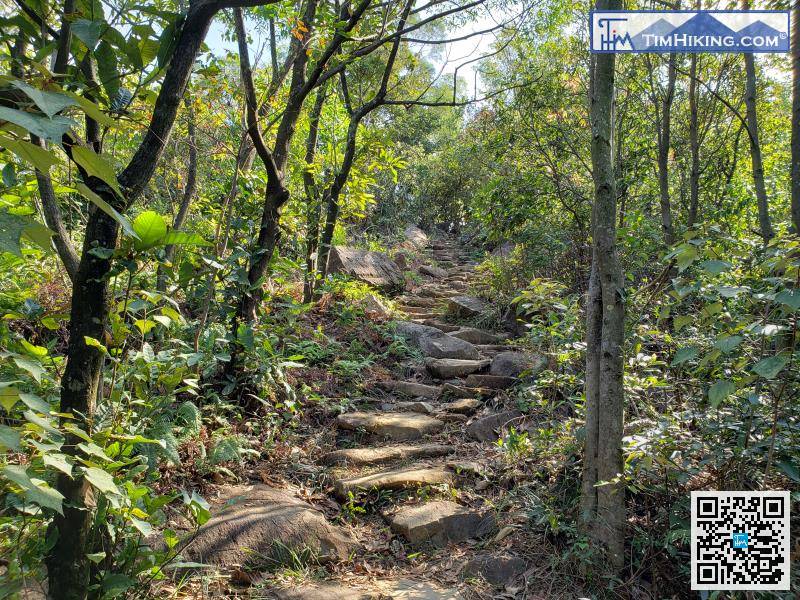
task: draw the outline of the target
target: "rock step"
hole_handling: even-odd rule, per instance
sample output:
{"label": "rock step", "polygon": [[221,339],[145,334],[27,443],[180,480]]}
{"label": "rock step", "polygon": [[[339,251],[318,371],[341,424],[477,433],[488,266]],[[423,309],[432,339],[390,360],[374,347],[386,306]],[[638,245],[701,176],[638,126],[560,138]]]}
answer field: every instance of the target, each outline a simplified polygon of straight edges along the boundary
{"label": "rock step", "polygon": [[433,386],[409,381],[385,381],[378,383],[379,387],[405,396],[419,398],[434,399],[438,398],[441,392],[441,388],[437,386]]}
{"label": "rock step", "polygon": [[465,385],[469,387],[486,388],[498,390],[502,389],[506,389],[516,384],[518,380],[516,377],[512,377],[495,375],[469,374],[465,380]]}
{"label": "rock step", "polygon": [[496,521],[493,515],[486,511],[472,510],[450,501],[434,501],[423,504],[405,507],[385,516],[392,531],[401,535],[414,544],[429,542],[439,547],[473,538],[485,537],[495,529]]}
{"label": "rock step", "polygon": [[491,361],[485,359],[475,360],[471,360],[447,358],[428,358],[425,362],[426,367],[433,376],[442,379],[451,379],[468,375],[476,372],[489,366]]}
{"label": "rock step", "polygon": [[334,484],[336,495],[341,498],[347,498],[350,492],[355,493],[361,490],[366,491],[375,489],[380,490],[397,490],[420,487],[427,485],[452,484],[454,480],[454,475],[452,471],[444,467],[432,467],[430,468],[414,468],[381,472],[359,477],[336,480]]}
{"label": "rock step", "polygon": [[[453,336],[476,345],[495,345],[500,343],[504,338],[499,335],[489,331],[470,327],[463,327],[455,331],[449,333]],[[506,350],[509,348],[503,348]]]}
{"label": "rock step", "polygon": [[441,404],[440,407],[443,411],[452,413],[468,415],[477,411],[483,404],[480,400],[473,398],[463,398],[450,402]]}
{"label": "rock step", "polygon": [[378,413],[352,412],[339,415],[336,421],[337,426],[346,430],[355,430],[362,429],[378,437],[400,441],[405,441],[418,439],[424,436],[436,433],[444,427],[444,423],[437,419],[413,412],[396,413],[392,412]]}
{"label": "rock step", "polygon": [[321,457],[320,462],[325,465],[345,465],[362,466],[382,464],[420,458],[430,458],[444,456],[453,452],[454,447],[438,444],[415,445],[399,445],[380,447],[371,447],[344,449],[330,452]]}

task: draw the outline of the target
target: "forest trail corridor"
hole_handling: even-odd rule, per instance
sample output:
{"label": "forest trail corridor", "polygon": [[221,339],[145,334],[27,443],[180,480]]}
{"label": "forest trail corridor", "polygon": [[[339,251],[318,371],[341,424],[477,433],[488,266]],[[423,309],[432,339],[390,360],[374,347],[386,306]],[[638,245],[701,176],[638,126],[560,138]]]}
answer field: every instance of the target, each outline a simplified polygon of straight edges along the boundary
{"label": "forest trail corridor", "polygon": [[[213,517],[187,551],[197,559],[225,563],[249,545],[271,542],[273,547],[249,548],[263,554],[272,552],[276,535],[283,543],[296,545],[300,537],[323,558],[336,559],[369,555],[380,549],[379,530],[391,530],[389,550],[398,559],[388,570],[392,577],[375,577],[344,565],[340,572],[348,581],[325,579],[270,591],[274,598],[285,600],[395,598],[409,600],[439,600],[463,598],[458,589],[467,580],[480,581],[479,586],[508,586],[530,566],[525,559],[502,550],[502,541],[514,529],[501,526],[493,502],[483,495],[493,484],[481,463],[488,445],[495,445],[503,430],[520,422],[521,412],[502,408],[505,391],[542,363],[509,344],[507,333],[456,324],[479,317],[485,301],[466,295],[475,271],[469,253],[450,238],[439,238],[423,250],[419,271],[422,281],[395,300],[401,319],[395,322],[397,334],[421,352],[412,363],[397,365],[406,376],[375,384],[370,399],[336,417],[335,448],[314,458],[329,478],[330,498],[339,502],[348,518],[345,527],[320,520],[320,513],[266,486],[234,487],[226,497],[236,499]],[[264,517],[269,515],[271,529],[265,532]],[[265,506],[282,507],[275,511],[266,511]]]}

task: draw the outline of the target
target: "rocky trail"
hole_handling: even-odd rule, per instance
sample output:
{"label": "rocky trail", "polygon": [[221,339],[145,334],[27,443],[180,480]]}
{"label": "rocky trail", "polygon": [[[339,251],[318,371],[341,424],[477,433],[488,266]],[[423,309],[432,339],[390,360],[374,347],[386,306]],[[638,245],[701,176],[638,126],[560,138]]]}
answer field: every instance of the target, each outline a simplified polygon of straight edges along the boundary
{"label": "rocky trail", "polygon": [[[439,238],[422,250],[425,264],[419,268],[420,283],[395,300],[405,318],[396,322],[397,331],[423,358],[403,368],[407,376],[375,385],[369,401],[335,418],[336,431],[328,432],[335,448],[317,455],[309,468],[328,483],[329,497],[303,498],[305,489],[276,489],[268,485],[230,486],[219,500],[213,517],[183,554],[195,560],[235,569],[256,559],[289,562],[305,551],[331,566],[316,580],[259,590],[259,596],[284,600],[378,599],[429,600],[463,599],[499,597],[536,597],[525,592],[524,573],[530,565],[502,540],[515,530],[507,515],[501,518],[488,490],[492,485],[480,460],[494,446],[503,428],[519,422],[522,413],[504,406],[505,390],[542,366],[535,358],[516,349],[502,332],[467,326],[487,310],[483,300],[467,295],[474,272],[469,254],[449,238]],[[343,524],[336,524],[341,507],[348,516]]]}

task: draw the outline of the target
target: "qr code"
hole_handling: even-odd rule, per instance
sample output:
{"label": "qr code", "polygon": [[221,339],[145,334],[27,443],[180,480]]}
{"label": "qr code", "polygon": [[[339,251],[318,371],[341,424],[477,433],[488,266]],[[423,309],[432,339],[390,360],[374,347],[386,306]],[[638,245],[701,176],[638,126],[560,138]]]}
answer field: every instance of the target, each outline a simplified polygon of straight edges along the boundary
{"label": "qr code", "polygon": [[789,514],[790,504],[788,491],[779,492],[702,491],[691,493],[691,586],[693,590],[790,590],[789,540],[790,536]]}

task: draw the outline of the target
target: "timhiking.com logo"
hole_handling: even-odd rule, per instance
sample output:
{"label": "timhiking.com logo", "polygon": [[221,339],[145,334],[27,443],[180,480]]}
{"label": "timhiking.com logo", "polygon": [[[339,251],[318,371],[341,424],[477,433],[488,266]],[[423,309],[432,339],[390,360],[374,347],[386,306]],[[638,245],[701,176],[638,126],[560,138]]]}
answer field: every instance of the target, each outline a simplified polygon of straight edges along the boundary
{"label": "timhiking.com logo", "polygon": [[697,52],[784,53],[789,51],[789,11],[592,11],[590,17],[590,29],[591,49],[592,53]]}

